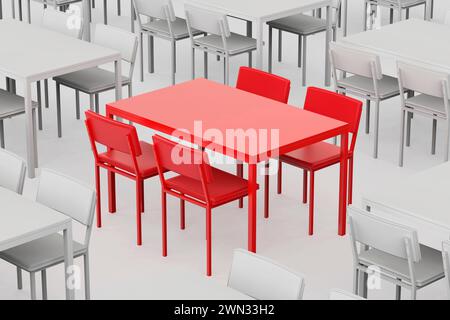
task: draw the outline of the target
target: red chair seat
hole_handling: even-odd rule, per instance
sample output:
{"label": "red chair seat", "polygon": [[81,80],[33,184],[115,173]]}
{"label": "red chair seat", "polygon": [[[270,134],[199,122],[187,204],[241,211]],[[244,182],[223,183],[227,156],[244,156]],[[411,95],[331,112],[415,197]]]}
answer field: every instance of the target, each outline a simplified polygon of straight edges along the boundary
{"label": "red chair seat", "polygon": [[[211,167],[213,179],[211,183],[208,184],[208,191],[210,200],[212,205],[215,206],[246,196],[248,193],[248,181],[244,179],[221,170]],[[168,188],[199,200],[206,201],[201,181],[180,175],[166,180],[167,186]]]}
{"label": "red chair seat", "polygon": [[[340,147],[326,142],[321,142],[311,145],[305,147],[288,153],[279,157],[281,161],[298,167],[312,170],[319,169],[331,165],[335,164],[340,162]],[[349,152],[349,157],[351,154]]]}
{"label": "red chair seat", "polygon": [[[139,167],[140,175],[144,178],[152,177],[158,175],[158,173],[154,156],[153,145],[142,141],[139,141],[141,147],[142,155],[137,157],[138,167]],[[128,154],[116,150],[112,150],[99,154],[98,157],[99,161],[109,164],[115,167],[126,171],[131,173],[136,174],[132,157]]]}

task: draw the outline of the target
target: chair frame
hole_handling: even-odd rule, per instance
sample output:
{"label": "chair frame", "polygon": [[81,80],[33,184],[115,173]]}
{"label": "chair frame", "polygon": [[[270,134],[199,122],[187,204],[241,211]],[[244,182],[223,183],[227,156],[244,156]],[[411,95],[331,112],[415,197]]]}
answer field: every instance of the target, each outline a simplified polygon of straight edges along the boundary
{"label": "chair frame", "polygon": [[[382,80],[383,76],[379,57],[374,55],[374,60],[369,62],[370,64],[374,89],[374,94],[368,92],[347,87],[339,81],[338,70],[335,65],[333,54],[333,48],[330,48],[330,55],[331,69],[335,92],[345,95],[349,94],[364,99],[366,102],[366,110],[365,133],[370,134],[370,124],[371,102],[375,102],[375,116],[374,131],[373,154],[373,158],[378,158],[379,140],[379,125],[380,103],[384,101],[399,95],[399,93],[392,94],[385,97],[381,97],[379,91],[378,81]],[[335,47],[342,48],[346,50],[353,51],[363,54],[367,54],[365,52],[334,44]],[[343,72],[343,76],[345,79],[347,71],[345,70],[339,70]]]}
{"label": "chair frame", "polygon": [[[256,50],[256,46],[254,48],[236,53],[230,53],[227,47],[227,40],[232,34],[229,29],[227,16],[223,15],[222,21],[218,21],[221,33],[216,35],[221,37],[222,39],[223,50],[217,50],[206,46],[196,41],[193,30],[194,30],[191,25],[189,15],[189,9],[185,8],[187,27],[188,25],[188,30],[191,41],[191,51],[192,49],[191,66],[192,80],[195,80],[195,52],[198,50],[204,53],[204,78],[208,79],[208,54],[212,54],[217,56],[217,59],[223,58],[224,62],[224,84],[229,85],[230,64],[229,62],[230,58],[236,56],[247,53],[249,54],[248,62],[248,66],[252,67],[252,58],[251,56],[252,52]],[[207,12],[211,10],[209,10],[199,7],[194,8]],[[247,32],[249,32],[249,26],[247,26]],[[206,31],[203,35],[207,36]],[[215,13],[214,11],[210,11]]]}
{"label": "chair frame", "polygon": [[[443,79],[441,84],[442,88],[442,98],[444,101],[444,105],[446,113],[445,117],[440,116],[440,115],[432,110],[428,111],[415,109],[415,107],[408,104],[408,100],[405,97],[405,93],[408,93],[408,98],[410,98],[414,95],[412,90],[405,88],[403,84],[403,78],[401,72],[401,67],[402,63],[397,64],[398,79],[400,92],[401,108],[400,142],[399,161],[399,166],[402,167],[404,163],[404,146],[410,146],[411,134],[411,120],[413,117],[414,113],[416,113],[432,119],[432,139],[431,154],[435,155],[436,151],[437,120],[443,120],[447,122],[446,136],[445,141],[444,161],[447,162],[449,158],[450,146],[450,105],[449,100],[450,96],[449,91],[449,84],[448,75],[441,73]],[[406,123],[406,142],[405,139],[405,121]],[[406,66],[414,66],[409,64]],[[419,68],[425,70],[427,69]]]}

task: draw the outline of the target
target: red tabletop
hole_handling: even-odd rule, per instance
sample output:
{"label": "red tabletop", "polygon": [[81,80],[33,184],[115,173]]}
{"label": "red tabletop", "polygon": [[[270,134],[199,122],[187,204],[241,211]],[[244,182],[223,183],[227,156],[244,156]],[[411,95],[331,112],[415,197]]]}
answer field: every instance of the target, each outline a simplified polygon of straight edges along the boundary
{"label": "red tabletop", "polygon": [[[256,163],[277,155],[286,153],[312,143],[336,136],[347,130],[346,123],[240,90],[204,79],[198,79],[115,102],[107,105],[107,113],[120,117],[167,134],[173,135],[174,130],[187,129],[191,134],[191,141],[207,148],[222,149],[224,153],[242,161]],[[212,141],[204,134],[212,129],[221,133],[224,138],[227,130],[255,130],[259,133],[265,130],[267,135],[257,134],[253,145],[227,141],[227,139]],[[271,130],[278,130],[279,134],[278,141],[270,143]],[[201,121],[202,131],[195,130],[194,125],[196,121]]]}

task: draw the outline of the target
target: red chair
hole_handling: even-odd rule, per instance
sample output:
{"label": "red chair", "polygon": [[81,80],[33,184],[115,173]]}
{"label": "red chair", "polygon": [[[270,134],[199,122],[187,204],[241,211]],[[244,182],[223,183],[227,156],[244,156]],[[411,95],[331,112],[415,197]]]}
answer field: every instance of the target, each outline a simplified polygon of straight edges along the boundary
{"label": "red chair", "polygon": [[[310,87],[307,91],[304,108],[306,110],[345,122],[350,124],[350,131],[352,138],[348,153],[349,167],[348,202],[352,203],[353,162],[354,149],[356,142],[362,108],[362,102],[339,94],[322,89]],[[309,224],[309,235],[313,235],[314,213],[314,175],[316,171],[332,165],[340,163],[340,147],[323,141],[294,151],[281,156],[280,157],[278,176],[278,194],[281,194],[282,184],[282,162],[292,165],[299,168],[303,169],[303,203],[307,203],[307,187],[308,171],[310,175]]]}
{"label": "red chair", "polygon": [[[116,173],[136,181],[136,208],[137,230],[137,245],[142,245],[141,213],[144,212],[144,180],[159,175],[154,158],[153,145],[138,140],[136,128],[130,125],[122,123],[100,115],[91,111],[86,111],[86,125],[91,144],[92,150],[94,154],[97,197],[97,227],[101,227],[100,177],[100,168],[105,168],[108,172],[109,206],[109,212],[112,213],[116,212],[115,174]],[[99,153],[97,149],[97,144],[104,146],[108,151]]]}
{"label": "red chair", "polygon": [[[284,103],[288,102],[290,90],[290,80],[260,70],[247,67],[244,66],[240,68],[238,76],[236,88],[248,92]],[[268,175],[265,176],[264,197],[264,215],[267,219],[268,217],[269,177]],[[241,177],[243,176],[243,164],[238,163],[237,166],[237,175]],[[241,198],[239,202],[239,207],[243,207],[243,202]],[[269,163],[266,163],[266,168],[268,167]]]}
{"label": "red chair", "polygon": [[[207,154],[202,151],[190,148],[159,136],[153,136],[155,156],[162,187],[162,245],[163,257],[167,256],[167,220],[166,195],[168,194],[176,197],[180,199],[182,219],[184,224],[184,207],[185,201],[198,205],[206,209],[206,229],[207,251],[207,276],[211,276],[212,272],[211,263],[211,209],[239,199],[248,195],[248,181],[244,179],[212,167],[209,164]],[[163,173],[167,171],[172,171],[179,175],[167,179]]]}

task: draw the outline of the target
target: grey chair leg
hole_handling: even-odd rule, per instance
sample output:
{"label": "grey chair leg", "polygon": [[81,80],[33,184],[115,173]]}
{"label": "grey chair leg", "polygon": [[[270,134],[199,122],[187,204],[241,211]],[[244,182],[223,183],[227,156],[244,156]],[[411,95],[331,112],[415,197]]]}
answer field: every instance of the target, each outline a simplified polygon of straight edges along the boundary
{"label": "grey chair leg", "polygon": [[401,128],[400,136],[400,140],[399,159],[399,166],[402,167],[403,165],[404,152],[405,134],[405,121],[406,111],[402,109],[401,112],[401,121],[400,130]]}
{"label": "grey chair leg", "polygon": [[42,100],[41,87],[41,83],[39,80],[36,85],[37,89],[38,110],[38,129],[41,130],[43,129],[42,116]]}
{"label": "grey chair leg", "polygon": [[411,112],[407,112],[407,116],[406,133],[406,146],[408,147],[410,146],[411,138],[411,124],[412,114]]}
{"label": "grey chair leg", "polygon": [[95,0],[92,0],[92,8],[94,8],[95,10],[96,5]]}
{"label": "grey chair leg", "polygon": [[192,50],[191,63],[191,75],[193,81],[195,78],[195,48],[190,49]]}
{"label": "grey chair leg", "polygon": [[106,25],[108,24],[107,9],[107,0],[105,0],[103,1],[104,11],[104,24]]}
{"label": "grey chair leg", "polygon": [[359,270],[356,268],[354,268],[353,285],[353,294],[358,295],[358,286],[359,274]]}
{"label": "grey chair leg", "polygon": [[394,20],[394,9],[391,8],[389,11],[390,15],[389,18],[390,24],[393,24]]}
{"label": "grey chair leg", "polygon": [[121,16],[121,0],[117,0],[117,15],[120,16]]}
{"label": "grey chair leg", "polygon": [[95,112],[98,113],[99,113],[99,94],[97,94],[99,93],[95,94]]}
{"label": "grey chair leg", "polygon": [[129,98],[133,96],[133,93],[132,84],[131,82],[128,86],[128,96]]}
{"label": "grey chair leg", "polygon": [[43,300],[47,300],[48,299],[47,292],[47,280],[46,271],[45,269],[41,271],[41,275],[42,291],[42,298]]}
{"label": "grey chair leg", "polygon": [[374,132],[374,143],[373,156],[375,159],[378,158],[378,149],[379,131],[379,108],[380,102],[378,99],[375,104],[375,113]]}
{"label": "grey chair leg", "polygon": [[90,109],[91,111],[95,111],[95,98],[94,94],[90,94]]}
{"label": "grey chair leg", "polygon": [[432,143],[431,154],[434,155],[435,155],[436,151],[436,142],[437,124],[437,119],[433,119],[432,126]]}
{"label": "grey chair leg", "polygon": [[19,13],[19,20],[22,21],[23,19],[23,11],[22,0],[20,0],[18,1]]}
{"label": "grey chair leg", "polygon": [[230,60],[229,56],[225,57],[224,58],[224,83],[225,85],[229,85],[229,60]]}
{"label": "grey chair leg", "polygon": [[48,79],[45,79],[44,82],[44,87],[45,103],[45,108],[49,108],[49,92]]}
{"label": "grey chair leg", "polygon": [[57,108],[57,125],[58,137],[60,138],[62,137],[62,133],[61,112],[61,98],[60,89],[61,85],[58,83],[56,85],[56,90]]}
{"label": "grey chair leg", "polygon": [[[253,35],[252,27],[252,23],[251,21],[247,21],[246,24],[246,36],[248,37],[252,37]],[[248,66],[251,67],[252,67],[252,61],[253,55],[252,57],[252,52],[251,50],[248,54]]]}
{"label": "grey chair leg", "polygon": [[17,276],[17,286],[20,291],[21,289],[22,291],[23,287],[22,270],[18,267],[16,268]]}
{"label": "grey chair leg", "polygon": [[363,30],[366,31],[367,31],[367,23],[368,19],[367,12],[368,6],[369,6],[367,1],[366,0],[364,4],[363,23]]}
{"label": "grey chair leg", "polygon": [[148,49],[149,55],[148,60],[149,58],[148,65],[148,72],[150,73],[154,73],[154,37],[149,35],[148,38]]}
{"label": "grey chair leg", "polygon": [[79,120],[80,118],[80,92],[77,90],[75,90],[76,106],[76,119]]}
{"label": "grey chair leg", "polygon": [[302,66],[302,37],[300,34],[298,37],[298,68],[301,68]]}
{"label": "grey chair leg", "polygon": [[282,31],[280,30],[278,30],[278,62],[281,62],[282,60]]}
{"label": "grey chair leg", "polygon": [[368,134],[370,133],[370,114],[371,102],[370,100],[366,100],[366,118],[365,133]]}
{"label": "grey chair leg", "polygon": [[176,63],[176,43],[175,41],[171,41],[171,84],[174,85],[175,85],[175,81]]}
{"label": "grey chair leg", "polygon": [[273,52],[272,54],[273,46],[273,28],[271,27],[269,27],[269,31],[268,50],[268,72],[271,73],[272,73],[272,63],[273,56],[272,58]]}
{"label": "grey chair leg", "polygon": [[406,20],[408,20],[410,16],[410,9],[408,8],[406,8]]}
{"label": "grey chair leg", "polygon": [[206,52],[204,52],[204,78],[207,79],[208,79],[208,53]]}
{"label": "grey chair leg", "polygon": [[[396,285],[396,300],[401,300],[401,287],[400,285]],[[396,279],[399,280],[401,279]]]}
{"label": "grey chair leg", "polygon": [[303,87],[306,86],[306,68],[307,50],[307,37],[305,36],[303,36],[303,45],[302,64],[302,85]]}
{"label": "grey chair leg", "polygon": [[30,272],[30,286],[31,300],[36,300],[36,283],[35,272]]}
{"label": "grey chair leg", "polygon": [[86,300],[90,300],[90,278],[89,259],[89,253],[86,253],[84,256],[84,270],[85,288],[85,298]]}
{"label": "grey chair leg", "polygon": [[3,150],[5,148],[5,144],[4,129],[4,123],[2,118],[0,121],[0,146]]}
{"label": "grey chair leg", "polygon": [[144,33],[140,32],[140,72],[141,82],[145,81],[144,80],[144,57],[143,40],[143,34]]}

